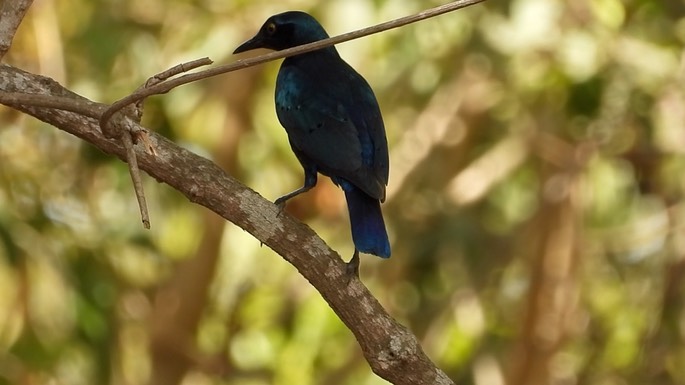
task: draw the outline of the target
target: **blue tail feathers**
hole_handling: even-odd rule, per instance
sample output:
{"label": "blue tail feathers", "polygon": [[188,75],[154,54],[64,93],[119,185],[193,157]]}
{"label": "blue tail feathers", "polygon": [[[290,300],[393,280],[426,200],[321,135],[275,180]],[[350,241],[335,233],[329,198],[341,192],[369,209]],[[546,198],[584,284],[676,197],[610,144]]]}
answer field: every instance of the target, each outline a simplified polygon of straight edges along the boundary
{"label": "blue tail feathers", "polygon": [[344,183],[343,188],[345,192],[349,212],[353,241],[357,250],[361,252],[376,255],[383,258],[389,258],[391,254],[390,246],[380,206],[379,200],[372,198],[356,187],[348,183]]}

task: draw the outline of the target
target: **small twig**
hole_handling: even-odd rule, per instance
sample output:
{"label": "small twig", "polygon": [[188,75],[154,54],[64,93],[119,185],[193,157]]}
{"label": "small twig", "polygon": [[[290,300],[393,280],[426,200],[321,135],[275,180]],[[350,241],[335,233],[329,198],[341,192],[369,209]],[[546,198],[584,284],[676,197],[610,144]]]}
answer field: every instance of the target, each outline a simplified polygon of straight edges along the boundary
{"label": "small twig", "polygon": [[143,187],[134,146],[132,140],[132,135],[123,134],[121,138],[126,150],[126,156],[129,170],[132,180],[141,215],[141,220],[145,229],[150,229],[150,221]]}
{"label": "small twig", "polygon": [[33,0],[5,0],[0,11],[0,60],[2,59],[9,49],[12,43],[15,34]]}
{"label": "small twig", "polygon": [[[143,89],[153,86],[181,73],[186,72],[199,67],[212,64],[214,62],[207,57],[198,59],[188,62],[179,64],[169,69],[151,77],[135,91],[138,92]],[[140,119],[142,119],[144,104],[144,97],[135,103],[136,115],[137,122],[140,123]],[[150,140],[146,140],[142,134],[141,137],[148,145]],[[154,152],[154,149],[150,146],[148,146],[148,150]]]}
{"label": "small twig", "polygon": [[188,62],[179,64],[148,79],[148,80],[142,88],[147,88],[164,81],[172,77],[181,73],[189,71],[199,67],[213,64],[213,61],[207,57],[202,58],[198,59]]}
{"label": "small twig", "polygon": [[207,70],[185,75],[135,92],[113,103],[101,118],[101,126],[105,125],[112,115],[126,106],[152,95],[165,93],[176,87],[192,82],[264,63],[275,60],[312,51],[403,26],[450,12],[485,1],[486,0],[458,0],[453,2],[423,11],[416,14],[400,18],[319,41],[246,59],[240,60],[230,64],[218,66]]}

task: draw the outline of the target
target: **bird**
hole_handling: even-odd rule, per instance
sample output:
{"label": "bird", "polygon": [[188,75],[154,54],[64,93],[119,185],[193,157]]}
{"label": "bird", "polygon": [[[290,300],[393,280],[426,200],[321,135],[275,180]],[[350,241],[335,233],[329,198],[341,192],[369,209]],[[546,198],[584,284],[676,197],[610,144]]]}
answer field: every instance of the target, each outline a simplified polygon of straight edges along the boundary
{"label": "bird", "polygon": [[[359,276],[359,252],[372,254],[382,258],[390,258],[391,250],[387,232],[380,205],[385,199],[389,176],[389,155],[384,123],[376,97],[368,82],[341,57],[333,45],[310,52],[288,57],[283,60],[277,76],[275,90],[275,103],[278,120],[285,129],[292,150],[304,170],[304,183],[302,187],[279,198],[275,202],[282,210],[289,199],[308,191],[316,185],[318,173],[327,176],[344,191],[348,208],[354,251],[353,256],[347,264],[347,272]],[[288,11],[268,17],[255,36],[241,44],[234,50],[235,54],[259,48],[281,50],[325,39],[330,37],[320,23],[310,14],[300,11]]]}

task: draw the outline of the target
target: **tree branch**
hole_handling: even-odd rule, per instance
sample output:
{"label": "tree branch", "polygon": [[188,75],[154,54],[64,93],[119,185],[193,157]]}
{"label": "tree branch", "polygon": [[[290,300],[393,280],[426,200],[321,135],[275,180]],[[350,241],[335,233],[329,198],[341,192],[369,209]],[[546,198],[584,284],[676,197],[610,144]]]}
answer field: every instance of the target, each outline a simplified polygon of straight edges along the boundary
{"label": "tree branch", "polygon": [[[328,246],[307,226],[286,213],[281,213],[277,207],[227,174],[212,162],[178,146],[164,137],[148,131],[129,118],[117,115],[110,124],[121,125],[121,129],[146,131],[157,152],[155,156],[136,147],[140,168],[159,181],[166,183],[181,192],[191,201],[206,207],[247,231],[292,264],[318,291],[358,340],[364,355],[375,373],[395,384],[454,384],[449,378],[428,359],[414,335],[390,316],[362,283],[356,278],[350,279],[346,272],[346,266],[339,255]],[[126,160],[125,150],[120,141],[106,138],[99,129],[98,115],[103,107],[64,88],[52,79],[28,73],[7,65],[0,64],[0,102],[37,118],[88,142],[104,152]],[[44,106],[49,98],[63,102],[60,109]],[[29,96],[16,93],[35,94],[37,102],[33,106]]]}
{"label": "tree branch", "polygon": [[11,46],[14,36],[25,14],[32,3],[33,0],[5,0],[0,11],[0,61],[2,59]]}

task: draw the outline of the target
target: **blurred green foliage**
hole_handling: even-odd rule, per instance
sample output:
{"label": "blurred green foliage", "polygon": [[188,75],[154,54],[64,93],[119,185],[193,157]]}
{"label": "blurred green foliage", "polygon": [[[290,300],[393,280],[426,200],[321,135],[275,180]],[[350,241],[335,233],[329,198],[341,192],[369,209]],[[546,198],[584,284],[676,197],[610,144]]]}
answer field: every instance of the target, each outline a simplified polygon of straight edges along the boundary
{"label": "blurred green foliage", "polygon": [[[390,312],[417,334],[429,356],[459,384],[685,384],[685,247],[683,194],[685,187],[685,4],[681,1],[597,0],[516,0],[492,2],[338,46],[342,56],[361,72],[376,90],[385,119],[391,150],[391,176],[385,212],[394,253],[389,261],[364,256],[361,277]],[[224,224],[165,185],[145,180],[153,230],[142,230],[126,166],[61,131],[4,107],[0,111],[0,384],[132,384],[159,383],[255,385],[266,384],[384,384],[371,373],[353,337],[314,290],[287,263],[242,230]],[[183,61],[208,56],[218,63],[231,62],[231,51],[258,28],[267,16],[288,9],[308,9],[334,35],[435,6],[439,1],[338,0],[333,1],[63,0],[35,2],[20,29],[7,60],[23,69],[53,77],[72,90],[97,101],[110,102],[134,90],[150,76]],[[270,200],[301,185],[302,173],[273,111],[273,89],[278,63],[269,64],[185,86],[147,101],[143,124],[216,162]],[[290,203],[288,210],[309,224],[344,257],[353,252],[342,194],[324,177],[316,189]]]}

